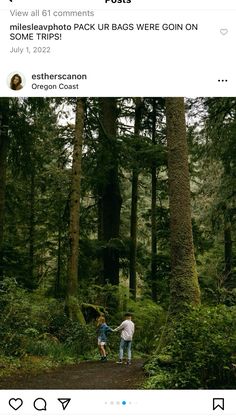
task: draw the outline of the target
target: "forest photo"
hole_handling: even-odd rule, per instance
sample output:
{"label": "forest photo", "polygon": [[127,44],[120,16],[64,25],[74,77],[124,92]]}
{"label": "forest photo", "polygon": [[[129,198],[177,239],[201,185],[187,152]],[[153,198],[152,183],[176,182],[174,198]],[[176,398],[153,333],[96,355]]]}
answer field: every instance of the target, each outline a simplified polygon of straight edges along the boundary
{"label": "forest photo", "polygon": [[236,384],[236,102],[235,98],[120,98],[0,98],[0,388],[125,389],[236,389]]}

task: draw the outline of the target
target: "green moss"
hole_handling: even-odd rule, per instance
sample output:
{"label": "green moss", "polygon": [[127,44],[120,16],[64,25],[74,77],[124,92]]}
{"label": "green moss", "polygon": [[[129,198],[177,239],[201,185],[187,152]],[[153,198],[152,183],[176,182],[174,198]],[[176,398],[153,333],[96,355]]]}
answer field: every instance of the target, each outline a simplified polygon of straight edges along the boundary
{"label": "green moss", "polygon": [[77,298],[72,296],[68,296],[66,300],[65,311],[69,318],[73,321],[78,321],[81,325],[85,325],[85,321],[79,302]]}

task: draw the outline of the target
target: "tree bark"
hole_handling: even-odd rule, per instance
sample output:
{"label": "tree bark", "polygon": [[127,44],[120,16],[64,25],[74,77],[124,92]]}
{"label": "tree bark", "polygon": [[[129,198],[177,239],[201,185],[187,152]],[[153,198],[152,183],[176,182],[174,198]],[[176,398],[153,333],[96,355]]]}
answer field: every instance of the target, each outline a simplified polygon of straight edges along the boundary
{"label": "tree bark", "polygon": [[200,302],[200,292],[194,252],[191,217],[190,188],[190,183],[188,161],[188,152],[186,134],[184,98],[166,98],[166,105],[167,140],[168,150],[168,166],[169,188],[170,219],[171,239],[171,270],[170,293],[170,311],[174,312],[183,310],[186,304],[198,305]]}
{"label": "tree bark", "polygon": [[7,155],[9,141],[8,133],[9,105],[9,98],[0,98],[0,281],[3,277],[3,272],[4,268],[3,265],[3,239],[4,229],[5,207],[5,201],[6,179]]}
{"label": "tree bark", "polygon": [[227,287],[231,287],[231,283],[232,275],[232,263],[233,259],[232,246],[232,231],[231,220],[229,212],[230,211],[225,208],[224,215],[224,258],[225,262],[224,277],[224,285]]}
{"label": "tree bark", "polygon": [[[135,161],[132,173],[132,187],[131,210],[130,238],[130,282],[129,286],[130,290],[130,294],[133,299],[136,300],[137,288],[136,269],[137,247],[137,218],[138,196],[138,182],[139,170],[136,162]],[[134,132],[135,140],[137,141],[140,134],[141,119],[142,113],[142,102],[141,98],[136,98],[135,103],[135,119]]]}
{"label": "tree bark", "polygon": [[59,224],[58,232],[58,236],[57,253],[57,269],[56,273],[55,290],[55,296],[56,298],[60,296],[61,288],[61,225]]}
{"label": "tree bark", "polygon": [[[157,302],[157,233],[156,210],[157,188],[157,173],[155,160],[152,164],[152,169],[151,173],[152,177],[152,187],[151,210],[151,280],[152,298],[154,302]],[[153,105],[152,128],[152,144],[156,146],[156,100],[157,99],[153,98]]]}
{"label": "tree bark", "polygon": [[82,149],[84,125],[84,99],[78,97],[76,105],[76,115],[75,132],[73,156],[71,184],[69,210],[69,248],[68,271],[67,296],[66,299],[66,311],[70,319],[74,321],[79,321],[80,323],[84,323],[84,319],[78,299],[78,280],[79,282],[78,274],[79,252],[79,239],[80,215],[81,175]]}
{"label": "tree bark", "polygon": [[100,139],[102,143],[103,166],[101,175],[103,179],[100,186],[100,195],[101,215],[102,239],[104,243],[103,260],[103,283],[109,283],[113,285],[119,285],[119,251],[113,239],[119,239],[120,223],[120,214],[122,201],[120,191],[118,171],[118,154],[116,138],[117,134],[117,104],[115,98],[100,98],[100,114],[101,120]]}
{"label": "tree bark", "polygon": [[30,207],[29,222],[29,288],[34,289],[35,287],[35,283],[34,285],[35,280],[34,276],[35,266],[35,179],[34,168],[32,168],[32,172],[30,176],[30,199],[29,203]]}

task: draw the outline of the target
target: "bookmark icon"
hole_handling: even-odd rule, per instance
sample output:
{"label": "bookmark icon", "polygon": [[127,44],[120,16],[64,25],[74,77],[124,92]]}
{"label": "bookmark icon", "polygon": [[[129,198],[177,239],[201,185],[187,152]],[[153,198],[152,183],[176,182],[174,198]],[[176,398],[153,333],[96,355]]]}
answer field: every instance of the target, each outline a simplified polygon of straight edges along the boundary
{"label": "bookmark icon", "polygon": [[213,398],[213,410],[215,410],[219,408],[219,409],[224,410],[224,398]]}

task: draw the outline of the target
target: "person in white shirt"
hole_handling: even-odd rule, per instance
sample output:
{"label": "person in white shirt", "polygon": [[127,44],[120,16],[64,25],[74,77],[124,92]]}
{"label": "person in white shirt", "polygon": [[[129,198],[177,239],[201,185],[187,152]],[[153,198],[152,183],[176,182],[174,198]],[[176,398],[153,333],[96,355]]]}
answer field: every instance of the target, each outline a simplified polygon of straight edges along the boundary
{"label": "person in white shirt", "polygon": [[131,321],[132,317],[131,313],[126,313],[125,316],[125,320],[120,324],[121,325],[112,331],[121,331],[121,337],[119,351],[119,361],[116,363],[122,364],[123,362],[124,350],[128,349],[127,350],[127,354],[128,358],[127,364],[130,365],[131,363],[131,354],[132,356],[131,349],[133,336],[135,328],[135,326],[132,320]]}

